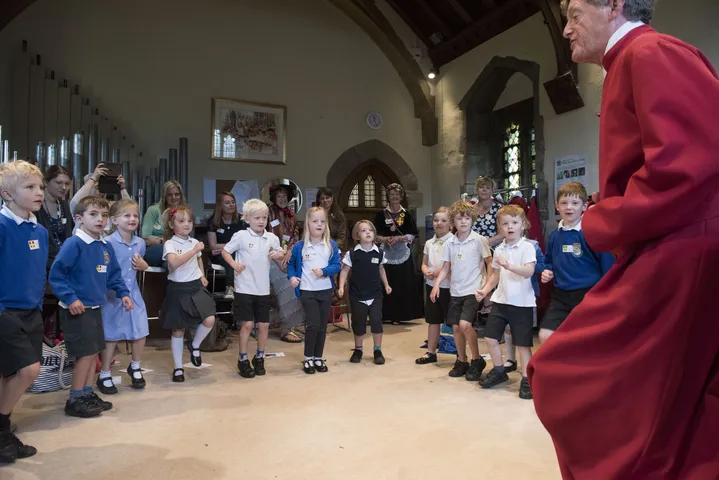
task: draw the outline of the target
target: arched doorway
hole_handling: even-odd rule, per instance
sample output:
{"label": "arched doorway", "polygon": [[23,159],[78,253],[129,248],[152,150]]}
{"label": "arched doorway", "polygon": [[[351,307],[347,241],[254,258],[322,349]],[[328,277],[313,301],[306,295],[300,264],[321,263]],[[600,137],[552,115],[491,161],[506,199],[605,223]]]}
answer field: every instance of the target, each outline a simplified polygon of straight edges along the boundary
{"label": "arched doorway", "polygon": [[[386,196],[386,187],[393,183],[399,183],[397,176],[384,164],[376,159],[372,159],[358,166],[345,180],[340,191],[339,204],[347,219],[348,228],[350,233],[355,223],[363,219],[367,219],[373,221],[377,213],[387,205]],[[407,207],[405,199],[405,207]]]}

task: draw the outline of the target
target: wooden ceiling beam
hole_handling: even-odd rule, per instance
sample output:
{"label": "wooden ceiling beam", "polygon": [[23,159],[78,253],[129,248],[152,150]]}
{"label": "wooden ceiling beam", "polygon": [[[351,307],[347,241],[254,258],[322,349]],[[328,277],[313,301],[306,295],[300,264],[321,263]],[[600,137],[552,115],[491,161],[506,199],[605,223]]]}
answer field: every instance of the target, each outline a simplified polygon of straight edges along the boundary
{"label": "wooden ceiling beam", "polygon": [[426,0],[417,0],[421,7],[427,15],[432,21],[442,34],[446,40],[453,36],[451,29],[448,26],[437,14],[432,8]]}
{"label": "wooden ceiling beam", "polygon": [[464,7],[460,4],[458,0],[446,0],[448,3],[467,25],[470,25],[474,23],[474,20]]}

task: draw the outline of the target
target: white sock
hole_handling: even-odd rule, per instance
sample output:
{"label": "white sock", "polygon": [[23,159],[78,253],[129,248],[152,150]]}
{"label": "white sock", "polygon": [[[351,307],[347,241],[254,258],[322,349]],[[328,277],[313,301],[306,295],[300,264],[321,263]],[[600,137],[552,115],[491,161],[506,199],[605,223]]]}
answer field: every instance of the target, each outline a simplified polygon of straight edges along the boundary
{"label": "white sock", "polygon": [[101,369],[99,376],[99,378],[105,380],[103,379],[110,378],[112,376],[110,371],[102,371]]}
{"label": "white sock", "polygon": [[311,357],[305,356],[304,359],[305,362],[309,362],[311,363],[314,359],[314,357]]}
{"label": "white sock", "polygon": [[[202,324],[200,324],[197,328],[195,336],[192,345],[193,349],[199,349],[202,342],[207,336],[210,332],[212,328],[209,328]],[[194,356],[200,356],[200,351],[196,352],[192,351]]]}
{"label": "white sock", "polygon": [[314,364],[317,366],[322,366],[323,362],[321,358],[315,358],[314,360]]}
{"label": "white sock", "polygon": [[138,379],[138,380],[142,378],[141,368],[140,366],[140,362],[131,361],[131,369],[133,370],[132,374],[133,378]]}
{"label": "white sock", "polygon": [[183,368],[182,358],[184,347],[184,337],[174,337],[174,335],[171,339],[171,347],[174,363],[175,369]]}
{"label": "white sock", "polygon": [[140,370],[140,361],[131,361],[131,369],[136,370]]}

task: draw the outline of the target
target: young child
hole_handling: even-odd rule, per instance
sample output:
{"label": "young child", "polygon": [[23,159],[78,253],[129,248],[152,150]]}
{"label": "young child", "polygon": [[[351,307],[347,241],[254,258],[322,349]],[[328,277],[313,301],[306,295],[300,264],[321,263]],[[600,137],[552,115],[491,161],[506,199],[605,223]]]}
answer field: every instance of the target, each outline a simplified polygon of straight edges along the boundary
{"label": "young child", "polygon": [[415,364],[437,363],[437,350],[441,326],[446,321],[450,300],[450,278],[445,278],[439,286],[440,290],[438,301],[433,303],[430,299],[431,292],[444,264],[443,257],[444,247],[452,237],[450,229],[450,213],[448,207],[440,207],[433,216],[433,225],[436,235],[425,243],[422,267],[422,272],[426,279],[426,298],[428,299],[425,303],[425,319],[428,324],[428,348],[426,353],[421,357],[415,360]]}
{"label": "young child", "polygon": [[65,407],[65,414],[83,418],[94,417],[112,408],[112,404],[101,399],[92,389],[95,379],[96,355],[105,349],[105,340],[103,328],[102,307],[105,303],[107,290],[113,290],[120,299],[124,310],[128,312],[133,309],[133,301],[122,277],[122,272],[113,248],[103,239],[102,234],[108,221],[108,201],[100,197],[88,196],[79,201],[73,214],[78,228],[74,235],[64,242],[49,274],[49,282],[59,302],[59,321],[62,326],[68,355],[77,358],[73,371],[70,395]]}
{"label": "young child", "polygon": [[[450,208],[450,218],[456,229],[456,233],[443,248],[443,266],[435,281],[429,300],[436,302],[439,297],[441,283],[451,272],[450,289],[450,302],[447,317],[447,324],[452,326],[458,354],[454,367],[449,372],[450,377],[464,377],[469,381],[478,381],[487,363],[479,354],[478,337],[473,325],[475,321],[481,298],[477,297],[478,292],[486,282],[487,272],[491,271],[491,256],[489,244],[486,238],[473,231],[472,226],[478,216],[475,209],[469,202],[458,200]],[[471,361],[467,362],[466,344],[469,344]]]}
{"label": "young child", "polygon": [[478,295],[483,298],[497,287],[491,298],[492,310],[487,321],[485,337],[494,367],[479,382],[483,388],[490,388],[508,380],[508,376],[505,371],[499,341],[503,336],[506,326],[510,325],[513,342],[518,350],[521,362],[522,374],[519,397],[523,399],[532,399],[531,392],[526,374],[527,366],[532,354],[534,317],[533,310],[536,305],[536,300],[531,278],[535,273],[536,256],[535,247],[523,237],[529,227],[529,223],[522,208],[516,205],[508,205],[501,208],[498,213],[498,225],[500,233],[505,239],[495,250],[493,265],[494,270]]}
{"label": "young child", "polygon": [[194,338],[188,341],[187,346],[192,364],[197,367],[202,365],[200,346],[214,326],[216,310],[214,300],[206,288],[208,282],[204,274],[202,259],[204,244],[189,236],[193,229],[193,213],[187,205],[181,206],[163,211],[164,241],[162,259],[167,261],[169,273],[167,290],[161,312],[164,328],[172,330],[171,344],[174,366],[172,382],[185,382],[183,359],[185,329],[197,326]]}
{"label": "young child", "polygon": [[313,207],[307,211],[304,228],[304,239],[295,244],[292,253],[292,258],[288,266],[288,277],[302,303],[307,322],[304,352],[304,373],[309,374],[328,372],[328,368],[323,359],[323,352],[334,287],[334,277],[341,269],[340,252],[336,243],[331,239],[325,212],[321,207]]}
{"label": "young child", "polygon": [[0,264],[4,273],[0,276],[0,375],[2,384],[0,388],[0,463],[12,463],[16,460],[33,456],[38,452],[34,447],[22,443],[11,431],[10,416],[14,407],[39,374],[44,330],[41,312],[46,281],[46,266],[49,249],[48,231],[38,223],[33,212],[42,208],[44,187],[42,173],[36,166],[24,161],[16,161],[0,165],[0,194],[4,202],[0,215]]}
{"label": "young child", "polygon": [[[251,199],[243,204],[242,219],[249,224],[250,228],[235,233],[222,251],[222,256],[235,273],[235,297],[233,307],[234,322],[241,325],[240,334],[238,366],[239,374],[245,378],[252,378],[256,375],[265,375],[264,357],[269,328],[270,294],[270,261],[282,262],[284,256],[284,252],[276,235],[265,230],[268,220],[269,210],[266,204],[258,199]],[[256,322],[258,326],[258,348],[251,365],[247,354],[249,337]]]}
{"label": "young child", "polygon": [[102,354],[102,367],[97,382],[97,389],[104,394],[115,394],[119,392],[113,382],[110,367],[118,341],[132,341],[132,361],[127,370],[133,389],[143,389],[146,384],[141,371],[140,362],[149,328],[146,307],[137,283],[137,272],[146,270],[149,266],[143,259],[146,248],[145,240],[133,234],[139,226],[139,215],[137,203],[131,200],[119,200],[110,207],[111,234],[104,239],[112,246],[119,264],[122,269],[122,277],[135,307],[131,311],[126,313],[119,298],[109,295],[102,308],[103,326],[106,347]]}
{"label": "young child", "polygon": [[350,299],[352,315],[352,328],[356,344],[349,362],[359,363],[363,355],[363,338],[366,332],[366,323],[369,316],[374,343],[374,364],[381,365],[386,362],[382,352],[382,335],[383,331],[382,316],[383,287],[388,296],[392,292],[383,265],[388,262],[374,242],[377,234],[375,226],[368,220],[362,220],[353,225],[352,238],[359,242],[353,249],[347,252],[343,260],[344,265],[340,275],[340,284],[338,292],[340,298],[344,297],[344,289],[350,270],[353,270],[350,282]]}
{"label": "young child", "polygon": [[545,269],[542,275],[542,282],[547,283],[554,280],[554,288],[549,307],[543,319],[539,335],[541,342],[544,343],[564,321],[572,310],[581,302],[586,294],[614,264],[614,257],[609,253],[597,253],[590,248],[583,235],[581,223],[583,212],[587,210],[588,195],[584,186],[577,182],[568,182],[560,187],[557,194],[556,208],[560,212],[561,220],[557,229],[550,233],[545,260]]}

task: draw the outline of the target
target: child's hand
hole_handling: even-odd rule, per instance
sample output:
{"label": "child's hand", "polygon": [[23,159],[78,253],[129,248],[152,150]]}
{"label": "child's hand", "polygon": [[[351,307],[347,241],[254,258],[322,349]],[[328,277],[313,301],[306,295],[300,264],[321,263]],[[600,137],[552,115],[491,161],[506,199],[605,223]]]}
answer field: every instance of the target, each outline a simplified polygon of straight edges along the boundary
{"label": "child's hand", "polygon": [[204,250],[205,246],[203,242],[198,242],[198,244],[194,247],[197,252],[201,252]]}
{"label": "child's hand", "polygon": [[233,267],[233,269],[236,273],[241,274],[244,270],[247,267],[244,265],[239,263],[235,263],[235,264]]}
{"label": "child's hand", "polygon": [[388,284],[385,288],[386,294],[389,295],[392,293],[392,289]]}
{"label": "child's hand", "polygon": [[203,286],[203,287],[207,287],[209,283],[206,277],[203,275],[200,279]]}
{"label": "child's hand", "polygon": [[434,270],[430,269],[428,269],[425,275],[427,279],[432,280],[433,280],[436,278],[436,274]]}
{"label": "child's hand", "polygon": [[440,286],[436,285],[432,288],[432,290],[430,294],[430,300],[434,303],[436,303],[436,299],[438,298],[440,291],[439,292],[439,287]]}
{"label": "child's hand", "polygon": [[134,307],[134,305],[130,297],[126,296],[122,298],[122,304],[125,309],[126,313],[127,312],[131,311]]}
{"label": "child's hand", "polygon": [[499,257],[495,259],[496,263],[503,268],[508,269],[509,265],[509,261],[504,257]]}
{"label": "child's hand", "polygon": [[137,271],[145,271],[149,266],[145,260],[138,254],[134,254],[132,257],[131,264],[132,262],[132,268]]}
{"label": "child's hand", "polygon": [[284,252],[280,251],[271,251],[268,256],[270,260],[279,260],[284,258]]}
{"label": "child's hand", "polygon": [[343,287],[339,287],[337,293],[339,299],[344,298],[344,289]]}
{"label": "child's hand", "polygon": [[318,279],[321,278],[325,277],[321,268],[313,268],[312,271]]}
{"label": "child's hand", "polygon": [[482,300],[488,295],[482,290],[477,290],[475,293],[475,298],[477,301],[478,302],[482,302]]}
{"label": "child's hand", "polygon": [[541,275],[541,279],[543,283],[548,283],[552,281],[553,279],[553,271],[551,270],[544,270]]}
{"label": "child's hand", "polygon": [[69,312],[73,315],[79,315],[85,312],[85,309],[83,303],[79,300],[75,300],[68,308]]}
{"label": "child's hand", "polygon": [[292,254],[292,253],[289,249],[282,260],[281,268],[284,272],[291,258]]}
{"label": "child's hand", "polygon": [[301,280],[300,278],[296,277],[292,277],[290,280],[290,281],[292,288],[295,288],[300,284]]}
{"label": "child's hand", "polygon": [[217,256],[222,254],[223,248],[221,247],[219,247],[211,250],[212,254],[213,255]]}

